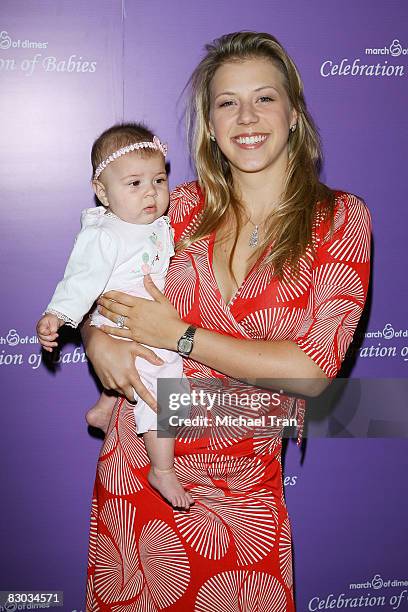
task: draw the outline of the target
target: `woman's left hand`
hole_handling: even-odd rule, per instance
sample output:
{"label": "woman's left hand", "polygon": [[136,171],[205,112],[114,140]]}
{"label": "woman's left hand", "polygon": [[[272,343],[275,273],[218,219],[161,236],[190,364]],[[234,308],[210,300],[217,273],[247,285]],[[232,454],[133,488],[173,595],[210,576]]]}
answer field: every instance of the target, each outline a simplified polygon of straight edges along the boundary
{"label": "woman's left hand", "polygon": [[124,317],[124,328],[113,327],[105,325],[100,328],[107,333],[124,338],[128,338],[153,347],[176,350],[178,340],[188,326],[180,317],[177,311],[168,299],[156,286],[148,274],[144,278],[144,286],[154,300],[150,300],[133,296],[117,291],[109,291],[98,299],[98,312],[116,323],[119,315]]}

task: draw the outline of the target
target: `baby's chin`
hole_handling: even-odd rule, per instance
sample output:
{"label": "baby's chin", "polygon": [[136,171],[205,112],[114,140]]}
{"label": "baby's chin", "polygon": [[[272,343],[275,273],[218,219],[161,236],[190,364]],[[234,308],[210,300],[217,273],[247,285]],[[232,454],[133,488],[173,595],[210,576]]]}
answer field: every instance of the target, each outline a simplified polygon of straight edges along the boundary
{"label": "baby's chin", "polygon": [[132,215],[126,214],[121,214],[112,210],[113,215],[114,214],[123,221],[127,223],[134,224],[149,224],[153,222],[158,219],[162,215],[157,206],[155,205],[153,206],[145,207],[139,212]]}

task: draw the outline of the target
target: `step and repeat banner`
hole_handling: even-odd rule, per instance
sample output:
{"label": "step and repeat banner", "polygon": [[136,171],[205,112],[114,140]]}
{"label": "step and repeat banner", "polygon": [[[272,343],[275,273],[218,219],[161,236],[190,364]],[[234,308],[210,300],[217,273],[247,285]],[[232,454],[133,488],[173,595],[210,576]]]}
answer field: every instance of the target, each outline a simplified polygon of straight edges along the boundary
{"label": "step and repeat banner", "polygon": [[[64,330],[58,360],[42,356],[34,327],[62,274],[79,224],[80,211],[95,204],[91,186],[90,148],[98,133],[120,120],[145,120],[169,146],[171,187],[194,177],[187,151],[183,123],[183,90],[207,43],[222,34],[244,29],[270,32],[280,40],[297,63],[304,80],[307,103],[320,129],[325,159],[321,177],[328,185],[355,193],[366,201],[373,218],[373,274],[367,307],[342,372],[357,382],[346,398],[355,407],[331,420],[324,436],[310,436],[301,451],[291,439],[284,452],[285,493],[293,528],[296,596],[298,611],[357,608],[380,610],[408,610],[407,515],[406,481],[407,463],[407,433],[402,420],[380,427],[393,419],[394,405],[401,403],[408,367],[408,334],[406,260],[407,198],[406,194],[408,34],[408,7],[405,0],[385,2],[378,0],[316,0],[307,3],[300,0],[207,1],[121,0],[2,0],[0,11],[0,180],[2,285],[0,337],[1,415],[1,549],[0,590],[64,591],[64,611],[83,611],[91,493],[101,438],[89,431],[83,418],[99,392],[76,331]],[[376,419],[371,415],[367,380],[377,381]],[[364,424],[355,425],[359,402],[365,411]]]}

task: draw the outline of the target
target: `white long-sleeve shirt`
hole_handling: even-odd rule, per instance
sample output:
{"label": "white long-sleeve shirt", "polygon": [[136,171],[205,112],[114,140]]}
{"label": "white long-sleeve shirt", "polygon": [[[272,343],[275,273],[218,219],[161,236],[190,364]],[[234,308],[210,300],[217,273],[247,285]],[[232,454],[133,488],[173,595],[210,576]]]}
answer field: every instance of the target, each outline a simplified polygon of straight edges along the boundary
{"label": "white long-sleeve shirt", "polygon": [[44,312],[55,314],[73,328],[78,325],[100,295],[112,289],[120,290],[128,293],[137,294],[143,284],[143,276],[150,273],[154,283],[163,290],[170,257],[174,254],[173,231],[167,216],[163,216],[151,223],[142,225],[125,222],[112,213],[106,211],[103,206],[83,210],[81,217],[81,230],[77,236],[62,279],[58,284],[52,299]]}

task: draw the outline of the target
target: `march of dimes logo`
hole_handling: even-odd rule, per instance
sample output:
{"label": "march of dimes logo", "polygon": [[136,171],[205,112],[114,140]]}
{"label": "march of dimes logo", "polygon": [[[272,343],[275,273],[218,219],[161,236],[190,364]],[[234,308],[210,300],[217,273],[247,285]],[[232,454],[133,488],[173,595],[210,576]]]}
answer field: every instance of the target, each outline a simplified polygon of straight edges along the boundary
{"label": "march of dimes logo", "polygon": [[[12,328],[4,335],[0,336],[0,368],[11,367],[22,367],[27,366],[36,371],[42,364],[43,354],[40,350],[39,342],[36,335],[26,335],[19,333],[17,329]],[[66,365],[78,365],[87,363],[87,357],[82,347],[74,347],[67,346],[52,359],[55,364]]]}
{"label": "march of dimes logo", "polygon": [[[408,602],[408,579],[386,579],[382,578],[381,574],[375,574],[372,578],[363,582],[349,583],[349,593],[333,593],[321,595],[316,595],[309,599],[307,611],[314,612],[319,610],[334,609],[369,608],[377,610],[381,608],[385,610],[406,610]],[[387,589],[394,589],[391,592]]]}
{"label": "march of dimes logo", "polygon": [[363,340],[363,345],[358,348],[358,356],[362,359],[399,359],[407,363],[408,361],[408,329],[402,329],[388,322],[380,329],[372,329],[365,332],[363,338],[359,338],[355,335],[356,339]]}
{"label": "march of dimes logo", "polygon": [[[92,73],[96,72],[97,62],[88,60],[76,54],[72,54],[68,57],[64,58],[58,58],[54,55],[50,55],[37,51],[42,50],[48,50],[49,42],[28,39],[13,38],[7,30],[0,30],[0,72],[15,72],[20,71],[30,78],[36,71],[64,73]],[[30,58],[29,56],[22,57],[20,51],[24,52],[28,50],[34,51]],[[10,51],[14,52],[11,58]]]}
{"label": "march of dimes logo", "polygon": [[386,55],[390,54],[394,57],[397,57],[401,55],[408,55],[408,48],[403,48],[399,40],[395,38],[390,45],[382,48],[365,48],[365,54],[370,55]]}
{"label": "march of dimes logo", "polygon": [[399,39],[395,38],[390,44],[379,48],[365,48],[364,53],[367,58],[355,58],[351,60],[345,57],[340,60],[325,59],[320,66],[320,75],[325,78],[334,76],[339,77],[401,77],[405,75],[405,66],[401,64],[397,65],[393,63],[389,63],[389,59],[384,59],[380,62],[374,63],[370,62],[371,56],[388,56],[391,58],[398,58],[408,55],[408,47],[403,46]]}

